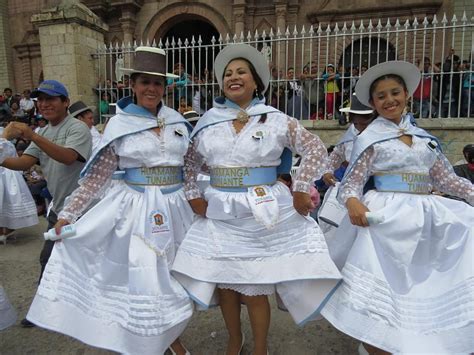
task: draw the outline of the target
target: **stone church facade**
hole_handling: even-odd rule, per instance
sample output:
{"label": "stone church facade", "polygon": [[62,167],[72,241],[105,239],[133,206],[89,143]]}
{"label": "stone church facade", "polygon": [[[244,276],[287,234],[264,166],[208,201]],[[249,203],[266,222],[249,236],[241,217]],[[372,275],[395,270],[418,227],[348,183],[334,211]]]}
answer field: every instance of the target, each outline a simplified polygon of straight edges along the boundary
{"label": "stone church facade", "polygon": [[[467,12],[469,18],[474,14],[474,2],[467,0],[275,0],[203,0],[197,1],[185,0],[181,1],[169,0],[82,0],[81,2],[99,18],[102,24],[94,24],[93,28],[103,34],[95,39],[107,43],[132,43],[136,40],[158,40],[172,34],[183,34],[181,24],[188,23],[188,27],[184,26],[184,31],[193,34],[198,32],[197,26],[212,34],[243,33],[274,29],[298,26],[306,26],[356,20],[387,18],[431,17],[435,14],[439,15]],[[43,77],[44,56],[48,55],[51,60],[56,53],[42,53],[39,29],[50,16],[52,22],[54,15],[44,14],[49,11],[79,2],[76,0],[6,0],[0,2],[0,84],[1,88],[9,86],[18,91],[36,86]],[[53,35],[49,41],[56,41]],[[38,21],[38,14],[43,15]]]}

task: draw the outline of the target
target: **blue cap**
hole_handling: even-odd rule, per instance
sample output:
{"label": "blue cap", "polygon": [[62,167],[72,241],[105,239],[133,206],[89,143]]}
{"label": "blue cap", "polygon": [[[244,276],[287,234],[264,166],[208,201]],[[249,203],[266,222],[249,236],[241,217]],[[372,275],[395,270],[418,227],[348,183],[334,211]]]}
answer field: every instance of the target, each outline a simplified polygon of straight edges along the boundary
{"label": "blue cap", "polygon": [[39,96],[40,93],[44,93],[50,96],[63,96],[68,97],[68,93],[66,87],[61,83],[55,80],[45,80],[40,84],[38,88],[33,91],[30,96],[31,98],[35,98]]}

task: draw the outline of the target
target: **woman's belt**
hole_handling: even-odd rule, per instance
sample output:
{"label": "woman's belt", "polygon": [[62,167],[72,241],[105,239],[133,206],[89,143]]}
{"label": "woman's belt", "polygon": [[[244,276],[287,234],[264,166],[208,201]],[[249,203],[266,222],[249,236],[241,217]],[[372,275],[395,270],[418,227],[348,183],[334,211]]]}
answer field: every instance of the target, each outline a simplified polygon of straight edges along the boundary
{"label": "woman's belt", "polygon": [[159,186],[163,194],[175,192],[182,187],[183,179],[183,172],[181,166],[158,166],[149,168],[144,167],[138,168],[128,168],[124,169],[123,179],[125,183],[134,189],[140,192],[144,192],[146,186]]}
{"label": "woman's belt", "polygon": [[420,194],[430,194],[432,190],[431,180],[430,176],[426,174],[408,173],[399,173],[395,174],[374,174],[374,181],[376,190],[382,192],[398,192]]}
{"label": "woman's belt", "polygon": [[210,169],[210,185],[219,190],[233,192],[245,192],[249,187],[261,185],[273,185],[277,179],[277,167],[260,167],[256,168],[240,167],[216,167]]}

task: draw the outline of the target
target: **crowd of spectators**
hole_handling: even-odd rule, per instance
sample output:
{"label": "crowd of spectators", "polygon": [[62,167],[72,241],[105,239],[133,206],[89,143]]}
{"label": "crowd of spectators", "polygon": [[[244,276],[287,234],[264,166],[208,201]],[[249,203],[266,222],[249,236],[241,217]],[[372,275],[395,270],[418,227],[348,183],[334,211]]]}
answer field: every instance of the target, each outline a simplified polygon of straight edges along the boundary
{"label": "crowd of spectators", "polygon": [[[270,85],[265,97],[269,104],[298,119],[325,120],[337,119],[344,125],[346,119],[339,112],[339,108],[348,105],[358,79],[367,69],[366,65],[346,67],[329,63],[320,70],[322,65],[315,60],[304,65],[301,71],[292,66],[288,66],[285,71],[269,62],[271,73]],[[462,61],[452,50],[443,62],[432,64],[428,57],[415,60],[422,73],[422,80],[407,109],[417,118],[474,117],[474,79],[471,60]],[[201,73],[193,70],[193,74],[188,73],[183,63],[176,63],[173,68],[178,78],[168,79],[165,97],[167,105],[176,109],[182,113],[192,110],[201,115],[212,107],[213,99],[220,94],[212,69],[205,68]],[[123,81],[112,82],[112,80],[100,81],[96,90],[100,98],[99,111],[102,116],[110,113],[110,104],[131,93],[128,76],[123,76]]]}

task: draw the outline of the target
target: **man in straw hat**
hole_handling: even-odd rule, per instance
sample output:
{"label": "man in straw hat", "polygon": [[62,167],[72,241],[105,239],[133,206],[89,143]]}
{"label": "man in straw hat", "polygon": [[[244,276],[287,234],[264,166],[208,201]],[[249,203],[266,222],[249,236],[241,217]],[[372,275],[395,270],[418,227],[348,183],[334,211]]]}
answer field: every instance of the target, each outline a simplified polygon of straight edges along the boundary
{"label": "man in straw hat", "polygon": [[[59,216],[55,229],[60,233],[63,226],[71,224],[76,232],[73,238],[64,237],[60,248],[54,248],[50,262],[53,266],[45,270],[45,281],[41,283],[27,317],[43,327],[69,335],[91,345],[122,353],[147,354],[163,354],[170,345],[174,353],[183,355],[187,352],[177,339],[185,328],[192,314],[192,303],[187,293],[170,274],[169,266],[174,258],[175,251],[194,217],[183,191],[183,160],[189,144],[188,122],[178,113],[162,103],[166,77],[174,77],[166,72],[166,59],[164,50],[150,47],[137,47],[132,68],[123,69],[123,73],[130,74],[133,96],[123,98],[117,103],[115,116],[111,117],[105,129],[103,138],[82,172],[81,186],[74,191]],[[112,183],[112,175],[118,170],[122,171],[121,178]],[[96,198],[100,200],[93,208],[83,213]],[[50,298],[50,290],[54,288],[56,294]]]}
{"label": "man in straw hat", "polygon": [[92,137],[92,149],[95,150],[99,143],[102,137],[98,130],[94,127],[94,117],[93,110],[96,109],[92,106],[87,106],[83,101],[78,101],[74,103],[69,107],[69,113],[74,117],[86,124],[90,130]]}
{"label": "man in straw hat", "polygon": [[[27,170],[35,164],[40,163],[50,192],[53,197],[52,206],[48,214],[48,229],[52,228],[57,220],[57,214],[62,210],[65,199],[78,185],[79,174],[91,153],[92,140],[91,135],[87,127],[75,119],[68,113],[69,99],[67,90],[63,84],[55,80],[44,80],[30,96],[37,99],[39,112],[49,124],[35,133],[26,123],[12,122],[6,129],[7,138],[22,138],[32,142],[20,158],[6,158],[1,165],[13,170]],[[46,240],[40,255],[41,273],[41,278],[54,246],[54,242]],[[34,326],[29,320],[24,319],[21,324],[26,327]]]}

